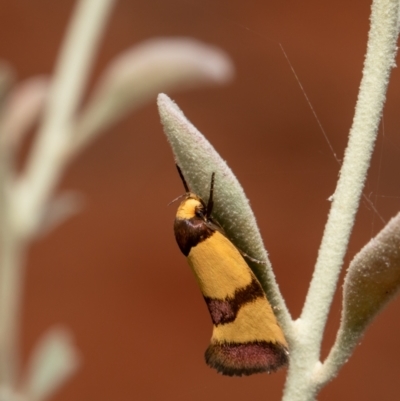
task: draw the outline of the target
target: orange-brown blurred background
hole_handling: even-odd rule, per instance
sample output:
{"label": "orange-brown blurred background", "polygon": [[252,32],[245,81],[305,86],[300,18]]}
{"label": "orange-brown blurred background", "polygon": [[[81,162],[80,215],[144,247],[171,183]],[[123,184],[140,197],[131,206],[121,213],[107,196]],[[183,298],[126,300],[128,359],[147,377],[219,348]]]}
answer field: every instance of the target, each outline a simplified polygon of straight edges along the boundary
{"label": "orange-brown blurred background", "polygon": [[[203,355],[211,334],[211,322],[200,293],[184,258],[176,247],[172,226],[176,205],[166,205],[184,191],[175,169],[172,155],[162,131],[154,101],[112,128],[79,157],[68,170],[60,187],[77,190],[85,195],[85,208],[82,212],[33,245],[29,253],[23,306],[22,347],[25,361],[36,341],[53,324],[63,324],[72,330],[84,360],[79,373],[52,398],[57,401],[86,400],[280,400],[286,372],[242,378],[222,377],[205,365]],[[119,0],[106,31],[91,81],[92,85],[108,61],[129,46],[154,36],[190,36],[219,46],[228,52],[236,65],[236,78],[231,85],[182,93],[169,93],[189,118],[212,143],[233,169],[250,199],[283,294],[294,317],[299,315],[305,297],[330,204],[327,199],[334,191],[339,167],[280,48],[282,44],[338,156],[342,158],[353,114],[365,51],[370,9],[370,2],[350,2],[229,0]],[[0,56],[14,67],[20,79],[52,72],[58,49],[75,2],[71,0],[1,0],[1,20]],[[320,392],[319,400],[397,400],[400,394],[400,302],[397,298],[376,320],[351,359],[336,379]],[[384,118],[365,192],[386,222],[400,210],[400,137],[400,73],[395,69],[392,74]],[[380,219],[364,201],[360,208],[345,265],[360,248],[384,226]],[[340,316],[341,291],[339,286],[328,323],[322,356],[327,354],[335,336]]]}

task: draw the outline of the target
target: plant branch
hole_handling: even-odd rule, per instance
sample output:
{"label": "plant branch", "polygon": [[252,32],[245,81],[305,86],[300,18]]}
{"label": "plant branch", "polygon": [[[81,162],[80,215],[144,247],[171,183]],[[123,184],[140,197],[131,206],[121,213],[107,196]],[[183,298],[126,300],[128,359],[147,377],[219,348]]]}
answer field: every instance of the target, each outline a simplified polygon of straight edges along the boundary
{"label": "plant branch", "polygon": [[322,337],[332,300],[354,222],[376,138],[389,80],[390,72],[393,67],[397,50],[396,44],[398,32],[399,0],[375,0],[372,6],[371,23],[362,80],[360,86],[355,114],[344,159],[318,256],[313,276],[302,313],[298,323],[298,335],[299,341],[292,355],[285,393],[284,401],[314,400],[315,385],[310,379],[312,370],[318,366]]}
{"label": "plant branch", "polygon": [[66,164],[66,160],[68,145],[71,138],[71,129],[74,117],[83,95],[90,70],[109,14],[115,0],[82,0],[77,3],[56,67],[42,124],[27,164],[26,173],[17,186],[15,212],[16,226],[26,235],[32,235],[37,229],[44,212],[43,210]]}
{"label": "plant branch", "polygon": [[[24,258],[27,242],[38,230],[50,197],[65,164],[63,152],[69,139],[69,127],[80,101],[99,40],[114,0],[83,0],[78,2],[57,64],[55,76],[51,88],[43,123],[35,141],[25,172],[19,180],[15,172],[13,161],[13,145],[4,131],[0,138],[0,216],[1,220],[0,235],[1,254],[0,259],[0,377],[1,391],[13,391],[16,387],[16,382],[20,376],[18,348],[19,332],[20,304],[22,297]],[[5,130],[3,117],[0,126],[1,130]]]}

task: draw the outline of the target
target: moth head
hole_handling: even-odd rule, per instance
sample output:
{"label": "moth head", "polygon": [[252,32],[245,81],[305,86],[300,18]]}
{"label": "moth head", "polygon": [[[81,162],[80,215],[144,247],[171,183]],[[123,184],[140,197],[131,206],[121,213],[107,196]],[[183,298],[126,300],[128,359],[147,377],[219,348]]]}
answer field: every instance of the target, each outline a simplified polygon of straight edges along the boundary
{"label": "moth head", "polygon": [[184,200],[181,203],[178,209],[176,217],[183,219],[200,218],[203,220],[207,220],[207,208],[203,200],[196,195],[192,193],[187,193]]}

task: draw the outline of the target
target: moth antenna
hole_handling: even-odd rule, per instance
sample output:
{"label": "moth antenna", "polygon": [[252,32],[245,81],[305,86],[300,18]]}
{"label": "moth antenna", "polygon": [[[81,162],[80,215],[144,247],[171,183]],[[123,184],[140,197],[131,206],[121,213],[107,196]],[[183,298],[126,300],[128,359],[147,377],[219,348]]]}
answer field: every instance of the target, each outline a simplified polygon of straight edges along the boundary
{"label": "moth antenna", "polygon": [[178,165],[177,163],[176,166],[180,177],[184,186],[186,193],[189,193],[190,191],[189,187],[188,186],[181,170],[179,166]]}
{"label": "moth antenna", "polygon": [[215,177],[215,172],[213,172],[211,178],[210,190],[209,197],[206,209],[206,216],[208,219],[211,215],[214,203],[213,200],[214,185]]}
{"label": "moth antenna", "polygon": [[174,199],[170,202],[169,202],[167,206],[169,206],[173,203],[186,195],[187,194],[182,194],[184,195],[180,195]]}

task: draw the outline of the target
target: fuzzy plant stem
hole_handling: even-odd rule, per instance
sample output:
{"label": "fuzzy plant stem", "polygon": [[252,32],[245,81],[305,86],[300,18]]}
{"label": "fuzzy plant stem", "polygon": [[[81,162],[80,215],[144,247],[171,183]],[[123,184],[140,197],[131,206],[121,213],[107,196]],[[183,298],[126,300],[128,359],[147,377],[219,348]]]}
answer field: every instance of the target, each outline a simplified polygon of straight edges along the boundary
{"label": "fuzzy plant stem", "polygon": [[9,147],[4,128],[4,112],[2,108],[0,120],[0,392],[6,397],[12,394],[17,382],[20,362],[18,350],[19,332],[18,328],[20,316],[19,312],[21,299],[21,268],[25,254],[25,242],[13,228],[12,216],[10,212],[12,203],[11,188],[14,180],[13,153]]}
{"label": "fuzzy plant stem", "polygon": [[283,401],[310,401],[315,399],[318,384],[314,379],[314,374],[320,366],[320,349],[324,330],[330,307],[354,222],[376,138],[383,107],[391,69],[395,66],[394,62],[397,50],[396,44],[398,32],[399,0],[374,0],[372,6],[371,23],[362,80],[360,86],[355,114],[344,159],[324,233],[312,279],[301,316],[296,322],[296,340],[292,347],[290,364]]}
{"label": "fuzzy plant stem", "polygon": [[0,382],[2,392],[13,390],[20,374],[18,356],[19,312],[22,292],[25,249],[29,241],[37,232],[50,196],[56,184],[65,161],[63,154],[68,137],[71,120],[80,102],[90,68],[112,4],[114,0],[82,0],[78,2],[59,57],[52,85],[49,102],[45,111],[43,124],[37,135],[32,154],[28,161],[26,170],[19,179],[14,174],[10,152],[1,142],[0,185],[0,345]]}
{"label": "fuzzy plant stem", "polygon": [[19,360],[18,345],[19,335],[18,324],[20,316],[19,309],[20,311],[22,272],[21,266],[22,266],[25,253],[25,244],[23,240],[15,236],[15,233],[9,230],[10,227],[6,219],[2,219],[2,224],[0,238],[0,322],[0,384],[3,389],[10,389],[15,388],[19,369]]}
{"label": "fuzzy plant stem", "polygon": [[103,31],[115,0],[80,0],[77,5],[57,62],[42,125],[27,163],[26,173],[19,185],[17,201],[20,229],[29,234],[36,228],[43,213],[43,209],[56,185],[68,158],[73,120],[80,103]]}
{"label": "fuzzy plant stem", "polygon": [[3,121],[1,118],[0,125],[0,390],[2,394],[11,394],[17,383],[20,362],[18,349],[19,333],[18,329],[20,316],[19,312],[21,299],[22,266],[26,248],[24,239],[13,229],[13,225],[12,216],[10,212],[12,206],[11,187],[14,180],[13,157],[12,150],[7,146],[6,133],[3,129]]}

